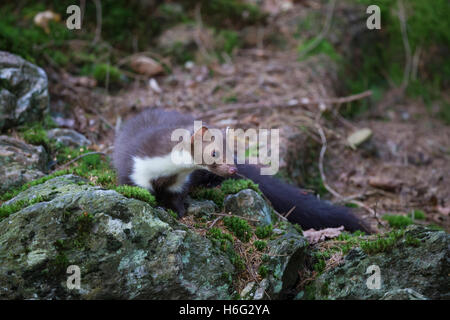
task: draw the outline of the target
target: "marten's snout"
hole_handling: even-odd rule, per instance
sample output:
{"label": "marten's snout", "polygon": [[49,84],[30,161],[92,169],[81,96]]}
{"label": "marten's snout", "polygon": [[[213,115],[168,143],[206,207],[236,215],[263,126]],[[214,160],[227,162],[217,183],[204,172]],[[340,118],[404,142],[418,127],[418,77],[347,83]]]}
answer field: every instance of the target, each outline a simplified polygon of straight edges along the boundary
{"label": "marten's snout", "polygon": [[229,174],[232,175],[233,175],[237,173],[237,168],[235,167],[230,167],[228,171]]}

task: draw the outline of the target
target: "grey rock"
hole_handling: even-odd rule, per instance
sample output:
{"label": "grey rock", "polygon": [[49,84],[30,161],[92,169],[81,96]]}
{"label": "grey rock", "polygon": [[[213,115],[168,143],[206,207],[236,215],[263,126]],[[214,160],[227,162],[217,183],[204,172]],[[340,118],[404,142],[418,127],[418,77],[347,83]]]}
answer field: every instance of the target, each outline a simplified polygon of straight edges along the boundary
{"label": "grey rock", "polygon": [[255,219],[255,218],[259,220],[261,225],[268,225],[272,223],[271,214],[271,209],[269,206],[259,194],[253,190],[249,189],[246,189],[232,195],[228,195],[225,199],[224,204],[224,208],[226,212],[232,212],[233,214]]}
{"label": "grey rock", "polygon": [[[232,274],[234,269],[228,259],[215,249],[209,240],[192,232],[161,209],[155,209],[145,202],[127,198],[112,190],[106,190],[86,184],[83,179],[73,175],[65,175],[50,180],[42,184],[31,187],[6,203],[10,204],[20,200],[41,196],[45,201],[28,206],[0,221],[0,299],[18,298],[23,299],[228,299],[230,284],[223,273]],[[67,284],[68,275],[66,271],[69,264],[80,267],[81,289],[68,289]]]}
{"label": "grey rock", "polygon": [[[406,229],[405,237],[391,250],[374,254],[368,255],[359,248],[351,250],[345,257],[343,264],[325,272],[314,282],[315,299],[384,299],[417,298],[426,297],[430,299],[450,299],[450,283],[447,278],[450,273],[450,235],[443,231],[437,231],[414,225]],[[380,269],[381,288],[370,289],[366,283],[371,274],[366,274],[368,267],[376,264]],[[420,240],[417,247],[406,242],[407,238]],[[420,294],[417,295],[411,291],[406,291],[405,287]]]}
{"label": "grey rock", "polygon": [[27,122],[31,122],[41,120],[49,111],[48,79],[44,70],[16,55],[4,51],[0,51],[0,130],[10,128]]}
{"label": "grey rock", "polygon": [[281,227],[284,231],[284,234],[273,240],[268,241],[268,246],[267,261],[262,263],[268,268],[268,275],[267,279],[269,283],[267,291],[271,299],[281,299],[286,298],[285,294],[296,285],[298,277],[298,271],[304,264],[307,252],[308,244],[305,238],[289,223],[281,223]]}
{"label": "grey rock", "polygon": [[45,150],[42,146],[33,146],[11,137],[7,136],[0,136],[0,193],[2,193],[19,186],[25,183],[43,176],[46,170],[47,154]]}
{"label": "grey rock", "polygon": [[397,289],[390,291],[389,291],[380,299],[383,300],[429,300],[429,299],[416,291],[410,288],[407,288],[403,289]]}
{"label": "grey rock", "polygon": [[218,211],[218,207],[217,206],[213,201],[209,200],[200,201],[191,199],[189,198],[187,202],[188,202],[187,214],[192,215],[198,218],[204,217],[208,218],[214,213]]}
{"label": "grey rock", "polygon": [[74,130],[70,129],[58,128],[47,131],[47,135],[49,139],[54,139],[58,142],[66,146],[73,147],[78,147],[89,146],[93,143],[83,135]]}

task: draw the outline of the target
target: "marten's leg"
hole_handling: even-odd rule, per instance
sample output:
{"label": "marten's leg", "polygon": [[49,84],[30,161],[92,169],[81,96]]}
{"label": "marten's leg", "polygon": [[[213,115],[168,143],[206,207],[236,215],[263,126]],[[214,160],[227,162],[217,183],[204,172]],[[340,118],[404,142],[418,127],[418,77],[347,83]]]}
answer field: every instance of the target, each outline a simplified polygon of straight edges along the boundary
{"label": "marten's leg", "polygon": [[168,191],[159,190],[157,191],[159,192],[155,193],[156,202],[166,208],[174,210],[178,215],[179,219],[185,215],[186,210],[184,205],[186,196],[185,193],[173,193]]}
{"label": "marten's leg", "polygon": [[196,170],[192,172],[189,178],[189,189],[191,190],[196,187],[202,186],[203,187],[210,188],[215,187],[221,184],[224,179],[224,178],[206,170],[200,169],[202,170]]}

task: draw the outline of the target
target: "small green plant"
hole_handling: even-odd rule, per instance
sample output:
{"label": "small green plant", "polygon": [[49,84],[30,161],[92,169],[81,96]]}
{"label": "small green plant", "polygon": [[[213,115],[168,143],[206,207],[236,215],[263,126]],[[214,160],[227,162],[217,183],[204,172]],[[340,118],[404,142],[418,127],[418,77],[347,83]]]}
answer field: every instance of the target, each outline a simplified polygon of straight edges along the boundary
{"label": "small green plant", "polygon": [[[132,198],[147,202],[153,206],[157,205],[156,204],[156,201],[154,196],[146,189],[140,187],[134,186],[122,185],[114,188],[114,190],[120,193],[126,197],[128,198]],[[177,216],[175,213],[175,217]]]}
{"label": "small green plant", "polygon": [[37,145],[41,145],[46,147],[48,146],[50,141],[47,136],[47,133],[44,128],[40,125],[38,125],[25,129],[22,134],[25,141],[30,144]]}
{"label": "small green plant", "polygon": [[238,179],[236,180],[232,179],[228,179],[224,181],[223,181],[221,185],[221,190],[226,194],[234,194],[245,189],[251,189],[255,191],[259,194],[261,195],[262,194],[257,184],[250,180],[246,179]]}
{"label": "small green plant", "polygon": [[219,188],[198,188],[191,192],[191,197],[195,199],[201,200],[204,199],[213,201],[219,208],[222,208],[225,195],[221,189]]}
{"label": "small green plant", "polygon": [[265,226],[258,226],[256,229],[255,234],[259,239],[263,239],[267,238],[271,236],[273,231],[273,226],[271,225],[267,225]]}
{"label": "small green plant", "polygon": [[0,206],[0,221],[21,210],[24,208],[40,202],[48,201],[51,198],[39,195],[32,199],[20,200],[13,202],[15,203]]}
{"label": "small green plant", "polygon": [[267,266],[263,265],[260,265],[258,269],[258,273],[262,278],[266,278],[268,276],[269,272],[269,270]]}
{"label": "small green plant", "polygon": [[411,218],[407,216],[399,215],[393,215],[385,214],[387,215],[383,215],[382,219],[388,221],[389,225],[393,228],[404,228],[409,225],[413,224],[413,222]]}
{"label": "small green plant", "polygon": [[418,209],[414,210],[413,211],[412,213],[413,219],[420,220],[424,220],[426,217],[425,212],[421,210],[416,210]]}
{"label": "small green plant", "polygon": [[263,251],[267,246],[267,242],[265,241],[260,240],[256,240],[254,243],[255,248],[259,251]]}
{"label": "small green plant", "polygon": [[241,272],[241,271],[245,270],[245,263],[243,259],[238,255],[234,249],[234,240],[231,234],[226,233],[218,228],[214,227],[208,231],[207,235],[214,245],[219,247],[221,251],[222,251],[227,255],[231,262],[235,267],[237,272]]}
{"label": "small green plant", "polygon": [[236,217],[225,217],[223,220],[226,227],[239,239],[244,242],[248,242],[250,239],[252,235],[252,229],[246,220]]}
{"label": "small green plant", "polygon": [[404,235],[404,230],[395,230],[383,235],[378,235],[377,239],[373,240],[362,241],[360,244],[361,248],[365,253],[370,254],[374,254],[389,251],[393,249],[398,242]]}

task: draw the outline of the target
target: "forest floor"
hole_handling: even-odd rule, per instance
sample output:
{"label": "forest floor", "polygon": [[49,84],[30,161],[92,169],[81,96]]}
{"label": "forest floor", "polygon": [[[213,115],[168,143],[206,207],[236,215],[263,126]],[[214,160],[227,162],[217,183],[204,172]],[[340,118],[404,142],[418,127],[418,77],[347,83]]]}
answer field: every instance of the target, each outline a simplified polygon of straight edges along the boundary
{"label": "forest floor", "polygon": [[[259,128],[280,128],[282,140],[281,151],[282,156],[291,149],[292,137],[306,129],[307,134],[319,143],[319,150],[323,143],[317,124],[323,126],[327,142],[324,164],[327,185],[343,196],[330,198],[335,201],[352,199],[359,201],[357,212],[377,230],[387,222],[380,220],[383,214],[408,214],[415,210],[422,210],[426,215],[425,223],[438,225],[450,231],[450,127],[431,115],[421,100],[404,99],[390,104],[390,108],[373,112],[368,115],[349,120],[340,116],[333,108],[338,108],[334,104],[322,103],[299,105],[298,101],[336,98],[327,75],[328,70],[315,70],[323,65],[315,57],[299,63],[297,46],[287,44],[287,48],[239,49],[227,63],[221,64],[173,66],[171,74],[157,77],[151,86],[148,81],[138,81],[112,94],[104,90],[93,93],[91,89],[81,88],[74,91],[79,107],[73,111],[76,119],[74,127],[94,141],[98,150],[111,153],[114,137],[114,129],[118,123],[135,114],[146,107],[158,107],[192,113],[213,127]],[[355,150],[349,148],[346,139],[353,131],[369,127],[373,133],[369,144]],[[50,89],[57,96],[67,89],[54,84]],[[318,119],[326,109],[332,117]],[[53,99],[53,109],[57,108],[57,99]],[[320,161],[318,152],[314,161]],[[298,152],[303,156],[300,145]]]}

